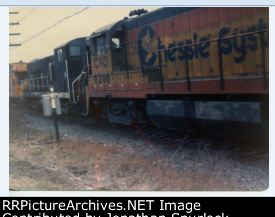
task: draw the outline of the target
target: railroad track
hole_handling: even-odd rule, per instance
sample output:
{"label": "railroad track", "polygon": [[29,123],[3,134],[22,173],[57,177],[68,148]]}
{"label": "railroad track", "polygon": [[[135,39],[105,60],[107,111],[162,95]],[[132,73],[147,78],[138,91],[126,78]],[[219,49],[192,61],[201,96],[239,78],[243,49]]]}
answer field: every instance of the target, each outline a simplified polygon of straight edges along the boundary
{"label": "railroad track", "polygon": [[67,121],[74,124],[76,123],[86,127],[92,127],[96,126],[101,128],[105,130],[111,130],[122,131],[126,134],[132,134],[136,135],[140,138],[146,140],[169,147],[174,149],[180,146],[196,149],[202,149],[207,143],[207,148],[214,149],[221,149],[225,150],[230,155],[247,160],[252,159],[257,159],[268,158],[268,144],[260,144],[257,142],[253,142],[244,140],[234,139],[228,139],[218,138],[214,136],[203,135],[196,133],[189,133],[169,130],[165,129],[161,129],[154,127],[146,125],[136,125],[131,127],[118,124],[110,123],[106,121],[99,119],[95,119],[90,117],[72,116]]}
{"label": "railroad track", "polygon": [[[110,123],[105,120],[74,114],[64,115],[58,118],[60,123],[67,124],[75,124],[89,128],[96,128],[108,131],[110,130],[124,133],[126,135],[130,134],[139,138],[158,144],[166,146],[170,148],[178,148],[178,146],[187,146],[192,149],[200,149],[207,144],[208,148],[213,149],[221,149],[225,150],[229,155],[247,160],[252,159],[259,159],[268,158],[268,144],[259,144],[258,142],[235,139],[230,138],[228,139],[222,138],[218,138],[215,136],[204,135],[197,133],[183,132],[175,131],[164,129],[159,129],[155,127],[144,124],[140,125],[135,125],[131,127],[118,124]],[[29,107],[26,103],[24,107],[28,110],[31,110],[32,115],[42,116],[40,106],[33,106]]]}

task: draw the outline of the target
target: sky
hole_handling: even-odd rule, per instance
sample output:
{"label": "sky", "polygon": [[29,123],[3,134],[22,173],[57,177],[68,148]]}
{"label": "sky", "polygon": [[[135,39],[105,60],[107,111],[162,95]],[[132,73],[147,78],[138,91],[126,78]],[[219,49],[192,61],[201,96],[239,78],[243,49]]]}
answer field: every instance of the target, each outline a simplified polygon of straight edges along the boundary
{"label": "sky", "polygon": [[[10,48],[9,53],[10,63],[20,61],[29,62],[34,59],[38,59],[52,54],[54,48],[66,42],[78,37],[88,36],[97,29],[103,26],[117,21],[127,16],[131,10],[139,9],[136,7],[124,7],[120,6],[118,7],[91,7],[68,19],[30,41],[23,44],[23,42],[31,38],[38,33],[56,23],[66,17],[76,13],[85,8],[81,7],[10,7],[10,12],[16,11],[20,14],[10,14],[10,22],[15,22],[19,21],[21,25],[10,26],[9,33],[19,33],[22,35],[16,36],[10,36],[10,43],[22,43],[22,46]],[[156,7],[142,7],[149,11],[157,9]]]}

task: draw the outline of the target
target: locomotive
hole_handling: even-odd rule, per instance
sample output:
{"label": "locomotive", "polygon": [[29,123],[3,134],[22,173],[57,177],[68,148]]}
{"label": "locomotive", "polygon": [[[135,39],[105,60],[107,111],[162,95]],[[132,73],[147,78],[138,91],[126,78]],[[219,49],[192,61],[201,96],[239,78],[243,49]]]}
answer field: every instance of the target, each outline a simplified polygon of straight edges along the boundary
{"label": "locomotive", "polygon": [[26,80],[25,80],[27,76],[27,63],[22,62],[24,61],[20,61],[17,63],[11,63],[9,66],[9,93],[10,97],[14,98],[18,98],[17,99],[23,96],[23,90],[25,85],[27,85]]}
{"label": "locomotive", "polygon": [[136,123],[149,122],[160,128],[191,131],[198,130],[210,133],[218,133],[232,135],[239,133],[246,135],[257,134],[261,132],[268,132],[268,84],[269,20],[268,8],[259,7],[255,8],[227,8],[167,7],[147,13],[140,13],[135,17],[127,17],[112,24],[100,28],[86,38],[75,39],[55,49],[52,57],[35,61],[41,68],[33,71],[32,62],[28,64],[28,73],[29,79],[38,79],[41,89],[35,89],[30,81],[29,86],[25,91],[26,96],[40,95],[48,91],[42,79],[46,78],[47,84],[51,84],[63,100],[63,107],[79,106],[82,114],[106,117],[110,122],[130,125]]}

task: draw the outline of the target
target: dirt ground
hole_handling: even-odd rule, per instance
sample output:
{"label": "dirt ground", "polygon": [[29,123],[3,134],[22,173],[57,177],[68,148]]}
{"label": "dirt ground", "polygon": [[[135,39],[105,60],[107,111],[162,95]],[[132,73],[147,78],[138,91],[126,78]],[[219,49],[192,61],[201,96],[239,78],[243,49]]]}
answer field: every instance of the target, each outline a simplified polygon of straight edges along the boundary
{"label": "dirt ground", "polygon": [[140,130],[112,125],[106,125],[91,121],[90,125],[80,124],[78,122],[60,121],[60,133],[62,137],[62,142],[54,142],[53,124],[51,119],[43,117],[19,103],[10,103],[10,189],[17,190],[170,190],[174,191],[229,190],[265,190],[268,186],[268,154],[264,151],[256,151],[249,146],[245,154],[240,154],[238,148],[230,146],[213,145],[208,141],[192,139],[184,135],[180,145],[173,141],[160,142],[160,140],[147,137]]}

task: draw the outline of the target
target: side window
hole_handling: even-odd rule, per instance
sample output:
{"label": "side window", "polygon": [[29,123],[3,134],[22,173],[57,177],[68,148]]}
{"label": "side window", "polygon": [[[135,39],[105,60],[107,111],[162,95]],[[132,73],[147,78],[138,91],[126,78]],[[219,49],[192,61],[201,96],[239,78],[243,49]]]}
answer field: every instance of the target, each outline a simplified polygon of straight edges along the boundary
{"label": "side window", "polygon": [[63,52],[62,48],[61,48],[57,50],[57,54],[58,62],[63,62]]}
{"label": "side window", "polygon": [[95,44],[94,40],[91,39],[90,44],[90,52],[92,56],[95,56],[96,54]]}
{"label": "side window", "polygon": [[107,53],[107,50],[105,37],[100,37],[96,39],[96,55],[103,55]]}
{"label": "side window", "polygon": [[121,44],[120,46],[120,39],[115,37],[113,37],[112,40],[112,48],[120,48]]}
{"label": "side window", "polygon": [[81,52],[80,47],[78,46],[70,46],[69,49],[69,54],[71,57],[76,56],[80,56]]}

